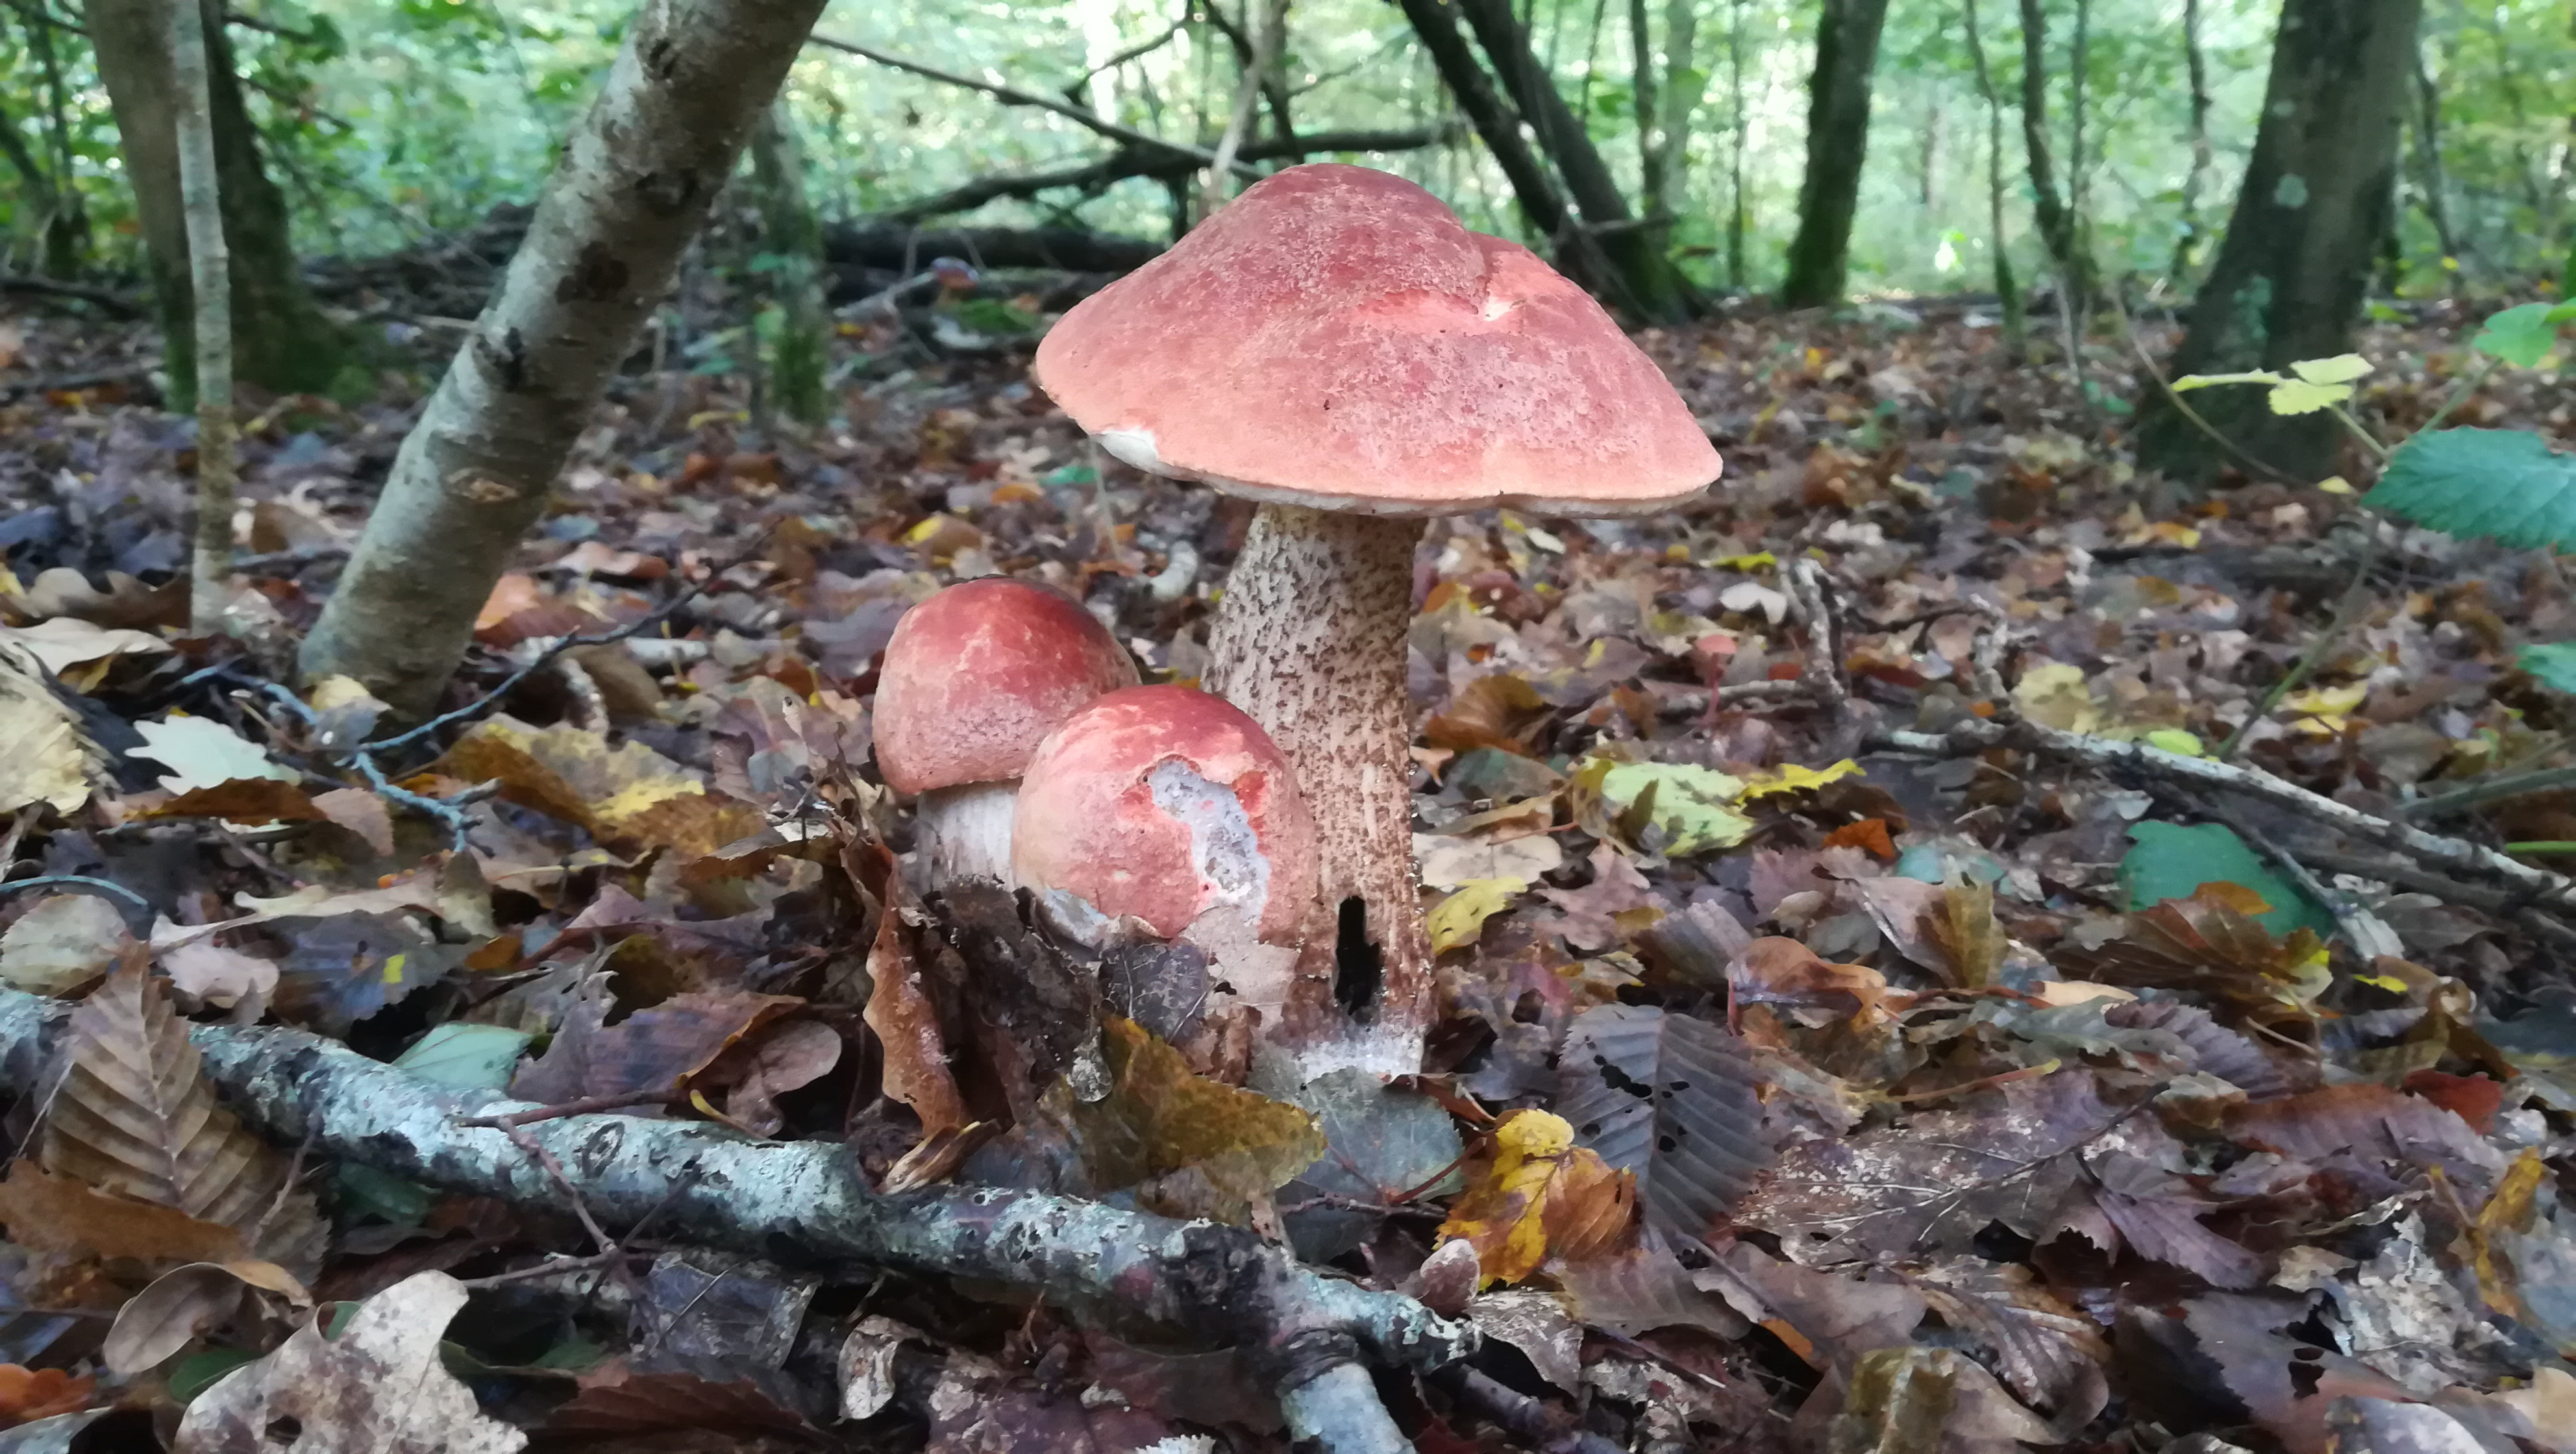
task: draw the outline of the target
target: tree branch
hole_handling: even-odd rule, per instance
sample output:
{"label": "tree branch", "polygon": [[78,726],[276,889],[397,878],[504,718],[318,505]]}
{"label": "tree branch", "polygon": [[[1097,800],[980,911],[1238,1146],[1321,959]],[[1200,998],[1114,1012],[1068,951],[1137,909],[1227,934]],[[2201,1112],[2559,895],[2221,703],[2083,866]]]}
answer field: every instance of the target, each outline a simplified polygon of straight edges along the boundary
{"label": "tree branch", "polygon": [[[889,1196],[872,1192],[837,1142],[755,1142],[711,1123],[581,1114],[522,1125],[515,1133],[557,1160],[561,1182],[502,1130],[465,1124],[468,1117],[523,1113],[527,1103],[455,1092],[328,1040],[288,1028],[191,1027],[206,1073],[231,1107],[264,1136],[444,1190],[551,1208],[569,1186],[604,1227],[626,1231],[650,1216],[660,1237],[819,1263],[888,1266],[1028,1287],[1068,1311],[1116,1324],[1151,1323],[1214,1346],[1250,1346],[1267,1359],[1295,1438],[1316,1438],[1335,1454],[1377,1454],[1395,1434],[1358,1364],[1362,1355],[1429,1372],[1470,1355],[1479,1341],[1472,1327],[1440,1318],[1409,1297],[1365,1289],[1302,1267],[1287,1250],[1234,1228],[1128,1212],[1078,1199],[997,1188],[941,1187]],[[24,993],[0,990],[0,1084],[26,1095],[46,1082],[71,1006]]]}
{"label": "tree branch", "polygon": [[139,301],[109,289],[53,279],[12,275],[0,275],[0,294],[17,293],[65,298],[91,303],[118,317],[130,319],[143,317],[144,307]]}
{"label": "tree branch", "polygon": [[[1173,151],[1191,159],[1195,166],[1207,166],[1217,159],[1212,151],[1192,145],[1170,141],[1114,123],[1074,104],[1005,84],[968,77],[819,33],[809,35],[809,42],[925,78],[987,94],[1008,105],[1032,106],[1067,118],[1088,129],[1135,146]],[[1260,173],[1238,160],[1233,170],[1249,179],[1259,179]]]}
{"label": "tree branch", "polygon": [[[1111,155],[1072,167],[982,178],[876,215],[883,220],[907,222],[968,211],[997,199],[1033,196],[1045,191],[1070,187],[1092,192],[1129,178],[1146,177],[1161,179],[1187,177],[1201,165],[1183,155],[1124,147]],[[1368,130],[1319,133],[1286,140],[1249,141],[1240,146],[1236,159],[1245,163],[1322,154],[1405,151],[1441,144],[1454,133],[1448,124],[1401,130]]]}

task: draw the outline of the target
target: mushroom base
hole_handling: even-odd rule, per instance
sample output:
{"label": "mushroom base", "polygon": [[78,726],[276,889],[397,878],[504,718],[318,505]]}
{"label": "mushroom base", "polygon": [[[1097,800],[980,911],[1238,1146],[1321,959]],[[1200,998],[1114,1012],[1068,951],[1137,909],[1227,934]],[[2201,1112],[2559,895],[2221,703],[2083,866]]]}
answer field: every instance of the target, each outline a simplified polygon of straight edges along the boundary
{"label": "mushroom base", "polygon": [[1299,982],[1287,1033],[1330,1061],[1333,1041],[1366,1041],[1369,1061],[1418,1069],[1420,1044],[1431,1014],[1431,957],[1419,902],[1412,851],[1411,710],[1406,690],[1406,638],[1412,617],[1413,559],[1424,528],[1418,520],[1343,515],[1265,503],[1254,518],[1211,630],[1208,686],[1258,721],[1293,763],[1317,830],[1322,884],[1309,945],[1338,948],[1338,954],[1309,954],[1308,962],[1337,967]]}
{"label": "mushroom base", "polygon": [[919,795],[916,811],[915,845],[923,870],[922,882],[932,887],[974,878],[996,881],[1007,888],[1014,886],[1011,864],[1012,822],[1020,782],[1016,779],[935,789]]}

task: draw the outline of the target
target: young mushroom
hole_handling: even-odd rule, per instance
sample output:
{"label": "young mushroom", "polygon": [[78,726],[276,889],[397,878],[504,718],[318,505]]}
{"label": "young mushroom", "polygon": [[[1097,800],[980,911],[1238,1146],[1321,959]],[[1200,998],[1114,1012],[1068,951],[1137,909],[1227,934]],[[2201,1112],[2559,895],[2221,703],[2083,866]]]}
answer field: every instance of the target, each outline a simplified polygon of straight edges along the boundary
{"label": "young mushroom", "polygon": [[1261,502],[1211,628],[1208,684],[1262,724],[1294,763],[1322,837],[1321,918],[1314,931],[1339,943],[1339,996],[1367,1021],[1361,1064],[1412,1071],[1430,1012],[1431,973],[1411,854],[1411,716],[1404,669],[1415,551],[1426,518],[1495,506],[1582,518],[1655,511],[1695,497],[1721,473],[1718,454],[1664,376],[1590,297],[1520,246],[1467,230],[1435,197],[1401,178],[1354,165],[1293,166],[1255,185],[1160,257],[1074,307],[1043,338],[1034,365],[1040,386],[1110,453],[1131,465]]}
{"label": "young mushroom", "polygon": [[1103,694],[1137,682],[1136,665],[1103,626],[1077,603],[1043,586],[995,576],[949,586],[908,610],[897,623],[885,652],[874,709],[875,757],[888,786],[918,796],[916,845],[931,885],[977,877],[1009,882],[1012,811],[1022,770],[1042,739],[1081,707]]}
{"label": "young mushroom", "polygon": [[1016,810],[1012,854],[1014,874],[1056,926],[1073,937],[1104,948],[1126,921],[1165,941],[1185,940],[1207,954],[1210,969],[1238,1000],[1259,1009],[1273,1026],[1284,1011],[1317,881],[1317,833],[1287,759],[1254,721],[1223,699],[1185,687],[1158,685],[1112,691],[1073,714],[1040,746],[1028,763]]}

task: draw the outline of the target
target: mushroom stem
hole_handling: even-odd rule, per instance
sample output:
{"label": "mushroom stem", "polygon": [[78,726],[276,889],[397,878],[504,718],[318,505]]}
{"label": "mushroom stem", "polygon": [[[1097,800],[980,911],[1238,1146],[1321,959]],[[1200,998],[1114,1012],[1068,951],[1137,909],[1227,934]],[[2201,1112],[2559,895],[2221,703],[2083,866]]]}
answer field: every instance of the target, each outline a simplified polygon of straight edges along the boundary
{"label": "mushroom stem", "polygon": [[[1258,721],[1292,762],[1317,827],[1322,889],[1313,936],[1340,947],[1339,990],[1346,1001],[1373,990],[1355,1009],[1363,1033],[1339,1035],[1370,1069],[1415,1072],[1431,1011],[1431,957],[1419,902],[1412,851],[1411,712],[1406,689],[1406,641],[1412,614],[1413,558],[1424,528],[1421,520],[1342,514],[1264,503],[1250,526],[1211,630],[1208,686]],[[1366,983],[1370,970],[1352,929],[1375,951],[1376,985]],[[1316,1002],[1297,1018],[1331,1010]]]}
{"label": "mushroom stem", "polygon": [[1020,784],[1017,778],[934,789],[921,794],[916,808],[915,845],[932,887],[978,877],[1012,887],[1011,852],[1013,815]]}

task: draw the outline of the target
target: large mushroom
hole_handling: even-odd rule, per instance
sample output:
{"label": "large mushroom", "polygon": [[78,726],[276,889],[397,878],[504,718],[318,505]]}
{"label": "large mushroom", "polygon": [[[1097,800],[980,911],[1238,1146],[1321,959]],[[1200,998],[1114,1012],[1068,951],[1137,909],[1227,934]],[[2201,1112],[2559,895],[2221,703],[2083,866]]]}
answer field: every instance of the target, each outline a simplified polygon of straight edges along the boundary
{"label": "large mushroom", "polygon": [[1028,763],[1017,805],[1012,854],[1014,874],[1059,929],[1105,948],[1126,924],[1135,924],[1160,941],[1187,941],[1204,952],[1233,995],[1276,1025],[1285,1010],[1317,884],[1317,833],[1290,763],[1257,724],[1222,698],[1184,687],[1157,684],[1109,692],[1073,714],[1042,743]]}
{"label": "large mushroom", "polygon": [[1141,468],[1261,502],[1211,628],[1209,685],[1260,722],[1294,762],[1322,837],[1322,914],[1313,932],[1337,939],[1344,1002],[1359,1003],[1375,968],[1374,1043],[1417,1049],[1430,1012],[1430,960],[1411,857],[1411,713],[1404,684],[1415,554],[1426,518],[1500,505],[1543,515],[1590,517],[1652,512],[1695,497],[1720,474],[1719,456],[1663,375],[1590,297],[1519,245],[1469,231],[1429,192],[1390,174],[1338,163],[1292,167],[1256,184],[1159,258],[1075,306],[1044,337],[1034,362],[1038,383],[1113,456]]}
{"label": "large mushroom", "polygon": [[888,786],[917,797],[916,844],[928,881],[935,885],[973,877],[1009,882],[1011,820],[1021,772],[1040,742],[1073,713],[1102,694],[1137,683],[1136,665],[1103,626],[1076,602],[1045,587],[1000,576],[956,584],[935,593],[902,615],[886,648],[874,710],[875,757]]}

